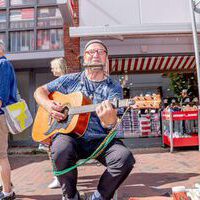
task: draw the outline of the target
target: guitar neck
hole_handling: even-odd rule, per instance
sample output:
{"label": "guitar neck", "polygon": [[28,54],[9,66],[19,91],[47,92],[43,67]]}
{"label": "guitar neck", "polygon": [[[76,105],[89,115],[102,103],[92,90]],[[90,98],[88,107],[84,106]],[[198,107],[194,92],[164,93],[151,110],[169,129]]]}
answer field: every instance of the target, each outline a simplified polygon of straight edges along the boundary
{"label": "guitar neck", "polygon": [[[101,105],[99,104],[92,104],[90,105],[86,105],[80,106],[69,108],[69,110],[68,114],[71,115],[81,114],[91,112],[95,112],[97,106]],[[126,99],[122,100],[116,100],[111,102],[114,107],[117,108],[126,107],[128,106],[128,102],[130,101],[129,99]]]}

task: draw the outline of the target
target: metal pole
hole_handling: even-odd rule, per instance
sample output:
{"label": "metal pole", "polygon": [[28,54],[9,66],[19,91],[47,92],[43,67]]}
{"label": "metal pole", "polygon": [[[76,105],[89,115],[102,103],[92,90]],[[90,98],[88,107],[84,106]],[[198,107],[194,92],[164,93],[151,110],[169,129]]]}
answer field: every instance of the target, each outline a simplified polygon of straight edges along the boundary
{"label": "metal pole", "polygon": [[[196,66],[197,73],[198,87],[199,101],[200,103],[200,62],[199,55],[198,42],[198,38],[196,24],[194,9],[195,9],[195,2],[193,0],[189,0],[190,2],[190,6],[192,26],[193,39],[194,45],[195,54]],[[199,152],[200,150],[200,118],[198,114],[198,131],[199,145]],[[199,114],[199,105],[198,107],[198,112]]]}
{"label": "metal pole", "polygon": [[169,126],[170,130],[170,152],[172,153],[174,148],[173,133],[173,125],[174,121],[173,123],[172,112],[170,108],[169,115],[170,113],[169,124],[170,128]]}

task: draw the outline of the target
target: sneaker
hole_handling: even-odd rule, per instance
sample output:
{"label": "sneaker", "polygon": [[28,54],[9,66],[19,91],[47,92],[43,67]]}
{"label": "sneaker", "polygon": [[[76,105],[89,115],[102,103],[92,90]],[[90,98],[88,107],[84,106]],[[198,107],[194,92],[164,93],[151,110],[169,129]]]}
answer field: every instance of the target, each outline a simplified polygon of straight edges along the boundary
{"label": "sneaker", "polygon": [[53,189],[60,188],[61,186],[59,182],[57,177],[55,176],[53,181],[48,185],[48,188]]}
{"label": "sneaker", "polygon": [[90,195],[91,196],[86,196],[84,200],[92,200],[92,196]]}
{"label": "sneaker", "polygon": [[87,196],[86,200],[102,200],[103,199],[100,193],[96,190],[95,192]]}
{"label": "sneaker", "polygon": [[[76,200],[87,200],[87,199],[84,193],[78,193],[78,191],[73,199]],[[63,200],[69,200],[67,197],[63,196],[62,199]]]}
{"label": "sneaker", "polygon": [[16,197],[14,192],[11,192],[8,196],[4,196],[6,195],[2,192],[0,192],[0,200],[14,200]]}
{"label": "sneaker", "polygon": [[45,151],[43,152],[48,152],[49,151],[49,147],[47,145],[40,143],[38,147],[38,150]]}

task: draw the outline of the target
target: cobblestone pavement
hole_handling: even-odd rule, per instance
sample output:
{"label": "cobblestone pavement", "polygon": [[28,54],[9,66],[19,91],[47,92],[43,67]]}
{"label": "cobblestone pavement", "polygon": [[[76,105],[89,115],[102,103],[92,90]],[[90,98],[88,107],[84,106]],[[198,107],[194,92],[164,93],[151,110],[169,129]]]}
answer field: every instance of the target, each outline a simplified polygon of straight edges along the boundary
{"label": "cobblestone pavement", "polygon": [[[133,199],[148,200],[166,200],[171,198],[164,196],[170,192],[172,187],[183,185],[187,187],[193,187],[195,183],[200,182],[200,152],[192,150],[188,151],[176,151],[175,153],[163,152],[155,152],[149,153],[147,152],[135,154],[136,162],[137,162],[129,177],[118,190],[118,200],[126,200],[132,197],[136,197]],[[48,189],[47,186],[52,180],[51,164],[48,158],[45,154],[35,155],[15,155],[10,155],[10,159],[12,168],[12,180],[17,195],[17,199],[30,200],[61,200],[61,189]],[[96,188],[100,175],[104,172],[104,167],[96,164],[95,162],[81,167],[79,169],[78,189],[83,192],[88,193],[92,192]]]}

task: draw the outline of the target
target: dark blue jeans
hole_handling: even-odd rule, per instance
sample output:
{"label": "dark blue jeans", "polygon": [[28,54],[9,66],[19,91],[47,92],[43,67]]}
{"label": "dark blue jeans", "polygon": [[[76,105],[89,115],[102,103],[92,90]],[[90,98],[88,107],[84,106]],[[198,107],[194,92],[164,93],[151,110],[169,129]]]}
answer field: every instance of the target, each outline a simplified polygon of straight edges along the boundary
{"label": "dark blue jeans", "polygon": [[[115,192],[120,185],[127,177],[131,171],[134,165],[135,160],[131,152],[124,145],[121,141],[116,139],[116,140],[112,141],[104,151],[97,159],[101,163],[106,167],[106,169],[101,177],[97,188],[99,192],[103,198],[103,200],[110,200],[113,196]],[[95,149],[93,151],[89,152],[83,148],[83,140],[80,144],[79,140],[72,137],[68,135],[58,134],[53,140],[51,148],[52,159],[55,165],[57,170],[63,170],[72,166],[75,165],[78,160],[85,158],[91,155]],[[77,169],[76,169],[58,177],[62,187],[63,195],[69,198],[73,198],[77,191]]]}

